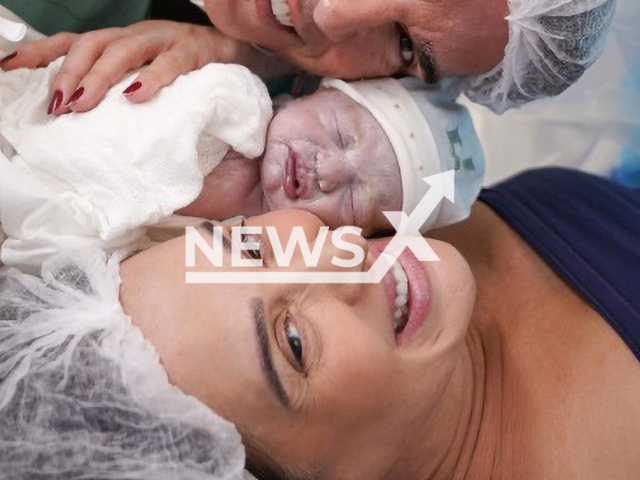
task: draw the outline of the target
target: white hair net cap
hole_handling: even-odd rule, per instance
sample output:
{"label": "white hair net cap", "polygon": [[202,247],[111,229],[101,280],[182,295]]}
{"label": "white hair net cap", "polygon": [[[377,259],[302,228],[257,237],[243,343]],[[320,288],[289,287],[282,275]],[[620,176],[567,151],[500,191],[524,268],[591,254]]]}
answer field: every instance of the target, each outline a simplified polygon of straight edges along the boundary
{"label": "white hair net cap", "polygon": [[455,203],[443,200],[421,229],[422,234],[434,228],[454,223],[466,218],[481,188],[485,167],[485,159],[470,116],[466,108],[456,103],[451,96],[442,91],[426,87],[420,80],[413,78],[398,80],[388,78],[348,83],[334,79],[324,79],[323,86],[327,88],[335,88],[347,94],[370,111],[386,133],[394,149],[401,172],[403,193],[402,211],[410,215],[430,187],[422,178],[455,169]]}
{"label": "white hair net cap", "polygon": [[587,68],[595,62],[602,52],[615,8],[616,0],[508,0],[510,13],[507,18],[509,26],[509,38],[503,61],[488,73],[466,79],[463,84],[464,93],[474,102],[485,105],[497,114],[539,98],[558,95],[578,80]]}
{"label": "white hair net cap", "polygon": [[94,251],[67,257],[57,257],[44,264],[42,278],[28,275],[6,267],[0,269],[0,455],[2,467],[0,476],[3,480],[52,479],[239,480],[250,478],[244,470],[244,449],[236,429],[194,398],[186,395],[170,384],[153,347],[132,324],[121,308],[118,298],[119,283],[117,258],[107,262],[102,252]]}

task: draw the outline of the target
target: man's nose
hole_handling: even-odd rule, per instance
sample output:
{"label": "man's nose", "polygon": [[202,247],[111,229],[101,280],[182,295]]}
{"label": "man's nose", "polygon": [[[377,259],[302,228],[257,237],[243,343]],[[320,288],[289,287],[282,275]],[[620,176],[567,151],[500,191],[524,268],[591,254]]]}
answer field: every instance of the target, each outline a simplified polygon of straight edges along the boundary
{"label": "man's nose", "polygon": [[364,30],[378,26],[392,21],[396,8],[393,4],[398,0],[320,0],[314,12],[314,20],[319,29],[332,41],[337,43],[345,40]]}

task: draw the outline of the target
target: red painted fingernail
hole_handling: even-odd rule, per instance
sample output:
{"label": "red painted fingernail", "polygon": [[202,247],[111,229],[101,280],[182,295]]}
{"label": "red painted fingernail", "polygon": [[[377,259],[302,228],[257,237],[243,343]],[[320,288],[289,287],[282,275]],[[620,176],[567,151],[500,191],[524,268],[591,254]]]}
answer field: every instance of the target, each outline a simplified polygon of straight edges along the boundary
{"label": "red painted fingernail", "polygon": [[138,81],[128,87],[123,93],[125,95],[129,95],[137,91],[142,87],[142,83]]}
{"label": "red painted fingernail", "polygon": [[0,60],[0,63],[4,63],[15,58],[18,54],[19,53],[15,52],[7,56]]}
{"label": "red painted fingernail", "polygon": [[76,102],[81,98],[85,91],[84,87],[79,87],[73,94],[69,99],[65,106],[69,106]]}
{"label": "red painted fingernail", "polygon": [[56,90],[53,96],[47,112],[50,115],[58,109],[62,103],[63,99],[63,94],[60,90]]}

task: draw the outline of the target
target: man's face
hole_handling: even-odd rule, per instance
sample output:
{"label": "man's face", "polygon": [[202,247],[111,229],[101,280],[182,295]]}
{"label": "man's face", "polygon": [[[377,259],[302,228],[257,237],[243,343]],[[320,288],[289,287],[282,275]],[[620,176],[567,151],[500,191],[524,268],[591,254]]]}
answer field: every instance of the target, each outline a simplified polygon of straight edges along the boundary
{"label": "man's face", "polygon": [[384,131],[368,110],[342,92],[329,89],[286,105],[273,119],[268,135],[267,147],[262,165],[262,188],[270,210],[297,208],[312,212],[333,228],[348,225],[359,226],[367,233],[390,226],[383,214],[384,211],[399,211],[402,207],[402,187],[401,174],[396,155]]}
{"label": "man's face", "polygon": [[302,68],[318,74],[348,79],[383,76],[401,73],[417,76],[429,81],[441,76],[462,76],[485,73],[501,62],[508,39],[508,6],[506,0],[450,0],[445,2],[432,0],[206,0],[206,9],[213,23],[222,31],[233,38],[262,45],[275,51],[281,56]]}

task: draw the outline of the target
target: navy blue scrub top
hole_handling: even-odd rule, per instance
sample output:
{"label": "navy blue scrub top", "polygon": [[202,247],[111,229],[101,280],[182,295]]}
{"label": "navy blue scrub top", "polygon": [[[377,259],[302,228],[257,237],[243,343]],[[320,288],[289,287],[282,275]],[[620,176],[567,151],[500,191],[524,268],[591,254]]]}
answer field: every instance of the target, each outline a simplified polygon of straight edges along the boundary
{"label": "navy blue scrub top", "polygon": [[486,204],[523,238],[550,267],[604,318],[619,335],[640,361],[640,189],[631,189],[603,178],[576,171],[559,168],[545,168],[525,172],[481,193],[480,200]]}

